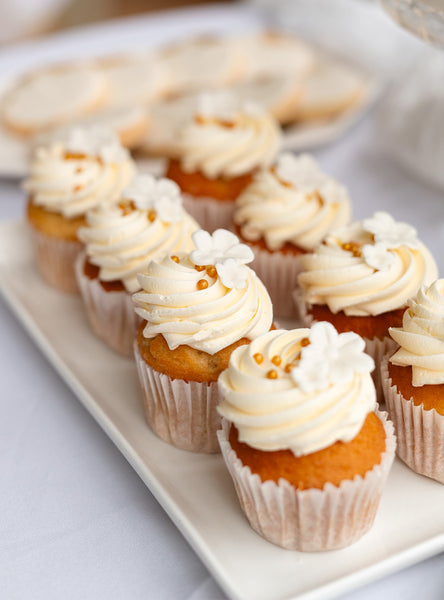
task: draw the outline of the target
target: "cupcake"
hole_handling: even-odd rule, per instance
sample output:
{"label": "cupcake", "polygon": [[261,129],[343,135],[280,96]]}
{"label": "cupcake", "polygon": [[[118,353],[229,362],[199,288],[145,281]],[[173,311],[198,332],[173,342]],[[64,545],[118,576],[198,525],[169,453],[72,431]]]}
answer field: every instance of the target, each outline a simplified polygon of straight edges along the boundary
{"label": "cupcake", "polygon": [[422,286],[416,298],[408,301],[408,307],[404,314],[402,326],[390,329],[390,335],[400,346],[390,358],[386,356],[381,366],[381,374],[387,407],[394,424],[398,442],[397,455],[414,471],[444,483],[444,279],[438,279],[430,287]]}
{"label": "cupcake", "polygon": [[139,320],[134,311],[132,294],[140,289],[136,273],[143,271],[151,260],[163,258],[167,253],[189,252],[194,246],[190,235],[199,227],[183,208],[179,188],[175,183],[166,179],[157,180],[149,175],[137,175],[123,192],[119,203],[102,205],[88,212],[86,216],[87,226],[79,229],[78,237],[85,245],[85,250],[79,254],[76,264],[77,281],[84,301],[91,326],[95,333],[117,352],[126,355],[132,355],[134,338]]}
{"label": "cupcake", "polygon": [[82,247],[77,237],[77,230],[86,224],[85,215],[87,211],[101,204],[115,202],[134,175],[135,167],[127,151],[121,147],[116,135],[110,131],[96,128],[86,129],[75,128],[69,131],[63,140],[58,140],[37,148],[31,162],[29,178],[24,182],[24,188],[29,194],[27,212],[38,269],[48,284],[64,292],[78,292],[74,269],[75,260]]}
{"label": "cupcake", "polygon": [[217,381],[220,373],[227,367],[229,358],[234,349],[249,342],[270,329],[272,322],[272,306],[267,291],[254,272],[245,265],[253,259],[251,249],[240,243],[234,234],[224,230],[216,230],[212,236],[208,232],[198,231],[193,234],[195,249],[189,253],[169,255],[160,261],[151,261],[144,274],[137,275],[142,291],[135,294],[136,311],[143,321],[139,328],[135,352],[137,368],[142,388],[147,422],[157,435],[176,447],[197,452],[219,452],[216,432],[221,422],[216,407],[219,399]]}
{"label": "cupcake", "polygon": [[350,221],[350,202],[347,190],[332,178],[322,172],[313,157],[306,154],[298,156],[286,153],[280,155],[273,166],[259,171],[253,176],[253,180],[236,200],[233,218],[237,234],[252,247],[255,257],[252,266],[267,287],[271,297],[275,314],[285,317],[294,317],[296,313],[292,292],[297,286],[297,278],[302,268],[300,258],[304,254],[313,250],[331,230],[345,226]]}
{"label": "cupcake", "polygon": [[286,549],[304,551],[321,551],[341,548],[358,540],[372,525],[387,476],[394,457],[395,441],[391,422],[387,421],[385,413],[375,413],[376,393],[370,372],[374,366],[373,360],[363,352],[365,345],[363,339],[351,332],[338,334],[331,324],[321,321],[310,329],[274,330],[259,337],[249,345],[240,347],[232,353],[228,369],[218,378],[221,401],[218,409],[224,420],[219,436],[223,456],[233,480],[240,504],[254,530],[269,541]]}
{"label": "cupcake", "polygon": [[185,195],[185,207],[200,224],[202,228],[211,232],[217,228],[230,227],[235,200],[241,192],[251,181],[254,171],[270,165],[279,149],[281,141],[281,134],[279,126],[273,118],[256,105],[240,101],[228,93],[219,92],[200,96],[196,113],[179,131],[177,143],[174,152],[176,157],[169,161],[167,176],[177,182]]}
{"label": "cupcake", "polygon": [[[428,249],[419,241],[415,228],[405,223],[397,222],[386,212],[376,212],[373,216],[331,233],[314,251],[301,257],[303,270],[297,279],[302,292],[296,298],[302,320],[307,325],[313,321],[330,321],[339,332],[354,331],[366,340],[366,349],[378,365],[385,353],[395,346],[388,333],[388,328],[400,326],[408,299],[415,296],[422,284],[430,284],[437,276],[437,268],[434,260]],[[379,369],[374,374],[378,393],[380,392]]]}

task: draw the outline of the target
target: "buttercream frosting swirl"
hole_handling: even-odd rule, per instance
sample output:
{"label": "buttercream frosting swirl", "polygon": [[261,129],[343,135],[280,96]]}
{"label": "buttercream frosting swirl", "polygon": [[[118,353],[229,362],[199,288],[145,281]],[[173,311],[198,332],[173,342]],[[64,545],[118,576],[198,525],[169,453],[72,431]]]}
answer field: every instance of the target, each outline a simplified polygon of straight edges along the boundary
{"label": "buttercream frosting swirl", "polygon": [[81,215],[103,203],[111,203],[116,201],[135,173],[135,166],[128,152],[118,144],[112,133],[103,134],[93,129],[91,135],[83,130],[75,129],[67,134],[66,139],[53,141],[46,146],[38,146],[31,161],[29,178],[24,182],[24,188],[30,193],[33,203],[50,211],[60,213],[67,218],[73,218]]}
{"label": "buttercream frosting swirl", "polygon": [[[200,227],[182,207],[178,188],[176,197],[170,192],[169,201],[176,200],[173,216],[169,210],[164,214],[156,209],[158,199],[165,199],[163,188],[170,190],[170,186],[162,185],[167,180],[160,180],[143,188],[139,181],[151,183],[151,176],[138,176],[129,189],[129,193],[123,193],[124,198],[135,194],[139,199],[132,202],[124,201],[119,205],[103,205],[87,213],[87,227],[80,228],[78,238],[85,243],[87,256],[90,262],[99,267],[99,278],[103,281],[121,280],[128,292],[135,292],[141,288],[137,280],[137,273],[143,270],[151,260],[161,258],[170,253],[189,252],[194,246],[191,235]],[[139,195],[130,192],[132,188],[138,190]],[[147,195],[151,195],[152,204],[148,203]]]}
{"label": "buttercream frosting swirl", "polygon": [[430,283],[438,277],[436,264],[430,252],[417,238],[415,230],[407,224],[395,222],[387,213],[376,213],[371,219],[365,219],[333,232],[310,254],[301,256],[303,271],[299,276],[298,281],[303,291],[303,298],[309,304],[325,304],[334,314],[343,311],[347,315],[364,316],[384,313],[406,306],[408,299],[416,295],[421,285]]}
{"label": "buttercream frosting swirl", "polygon": [[281,130],[275,119],[261,108],[250,103],[235,101],[229,96],[220,94],[205,95],[201,101],[193,118],[184,125],[180,132],[175,152],[181,160],[182,168],[188,172],[201,172],[209,178],[226,177],[231,178],[249,173],[257,168],[269,166],[278,152],[281,142]]}
{"label": "buttercream frosting swirl", "polygon": [[415,299],[408,300],[408,309],[404,312],[402,328],[389,328],[390,335],[400,346],[396,353],[390,358],[390,362],[396,365],[412,367],[412,385],[416,387],[427,385],[444,384],[444,279],[439,279],[427,287],[422,285]]}
{"label": "buttercream frosting swirl", "polygon": [[[213,269],[197,266],[191,259],[189,254],[183,254],[178,257],[169,255],[160,261],[152,261],[144,273],[137,275],[142,291],[132,296],[137,306],[136,311],[147,323],[143,332],[145,338],[152,338],[159,334],[163,335],[170,349],[174,349],[181,345],[187,345],[212,355],[244,337],[252,339],[269,330],[272,323],[272,305],[265,287],[252,270],[246,266],[238,263],[232,266],[241,267],[246,279],[242,287],[226,287],[213,265]],[[229,258],[219,265],[226,266],[236,259]]]}
{"label": "buttercream frosting swirl", "polygon": [[[346,442],[352,440],[360,431],[368,413],[375,409],[376,395],[370,372],[373,366],[373,360],[363,353],[364,342],[356,333],[346,338],[345,345],[354,346],[353,350],[345,353],[341,364],[352,356],[359,361],[344,377],[327,378],[313,389],[308,390],[298,382],[293,366],[300,364],[304,371],[311,370],[311,361],[302,367],[304,351],[318,343],[312,338],[313,329],[273,330],[259,337],[248,345],[237,348],[231,355],[228,368],[220,376],[218,382],[222,400],[218,408],[219,412],[237,427],[239,434],[239,440],[259,450],[270,451],[289,449],[297,456],[306,455],[327,447],[339,440]],[[329,352],[338,363],[338,348],[343,342],[344,334],[336,335],[336,344],[327,344],[323,350],[313,348],[315,354],[328,360]],[[276,372],[276,378],[268,377],[271,370]],[[323,328],[326,323],[317,323]]]}
{"label": "buttercream frosting swirl", "polygon": [[280,155],[275,165],[270,169],[262,169],[255,174],[252,182],[237,199],[233,222],[239,225],[243,238],[250,241],[263,239],[270,250],[277,250],[288,242],[305,250],[311,250],[320,243],[329,231],[345,226],[350,220],[350,202],[346,189],[332,178],[322,172],[312,156],[305,154],[297,156],[285,153]]}

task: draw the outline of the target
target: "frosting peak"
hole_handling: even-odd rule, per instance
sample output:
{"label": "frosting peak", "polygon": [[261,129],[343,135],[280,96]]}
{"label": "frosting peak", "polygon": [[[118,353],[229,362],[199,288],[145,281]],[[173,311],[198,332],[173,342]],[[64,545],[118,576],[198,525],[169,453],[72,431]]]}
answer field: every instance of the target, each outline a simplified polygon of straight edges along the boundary
{"label": "frosting peak", "polygon": [[[265,288],[253,271],[234,257],[229,256],[216,262],[204,260],[204,264],[194,261],[191,254],[168,256],[161,261],[152,261],[144,273],[137,275],[142,291],[134,295],[134,300],[137,306],[136,311],[147,323],[144,332],[144,337],[151,338],[162,333],[170,349],[174,349],[181,345],[187,345],[212,355],[244,337],[252,339],[269,330],[272,323],[272,308],[270,299]],[[193,236],[194,240],[199,239],[204,232],[198,232]]]}
{"label": "frosting peak", "polygon": [[312,250],[332,230],[346,225],[350,218],[350,203],[347,190],[332,178],[322,172],[312,156],[305,154],[297,156],[285,152],[279,156],[275,165],[270,169],[263,169],[256,173],[251,184],[245,188],[237,200],[234,216],[235,223],[239,225],[244,239],[255,241],[262,238],[270,250],[280,249],[287,241],[305,250]]}
{"label": "frosting peak", "polygon": [[84,214],[89,210],[103,204],[109,204],[116,201],[135,173],[135,166],[127,151],[119,145],[113,133],[100,129],[85,130],[77,128],[63,134],[63,139],[56,139],[46,146],[38,146],[31,161],[29,178],[24,182],[24,187],[30,194],[34,203],[50,211],[60,213],[67,218],[73,218]]}
{"label": "frosting peak", "polygon": [[390,362],[396,365],[412,367],[412,385],[416,387],[426,385],[444,384],[444,279],[439,279],[428,287],[422,285],[415,299],[408,300],[408,307],[403,316],[403,325],[399,328],[389,328],[390,335],[400,346],[396,353],[390,358]]}
{"label": "frosting peak", "polygon": [[427,248],[417,239],[415,229],[403,223],[397,223],[386,213],[375,213],[374,217],[334,231],[312,253],[301,257],[303,271],[299,276],[298,281],[303,290],[304,298],[309,304],[326,304],[333,313],[343,311],[347,315],[365,316],[379,314],[401,308],[407,304],[408,299],[415,296],[422,284],[430,284],[437,276],[437,268],[434,260]]}
{"label": "frosting peak", "polygon": [[225,93],[214,94],[206,94],[199,100],[197,112],[181,131],[177,145],[177,153],[181,160],[182,168],[189,172],[200,171],[209,178],[226,177],[236,177],[250,172],[260,167],[270,166],[281,144],[281,134],[279,125],[272,116],[250,103],[243,103]]}
{"label": "frosting peak", "polygon": [[[350,441],[359,433],[367,415],[376,406],[376,394],[370,371],[373,367],[373,360],[363,353],[364,342],[357,335],[337,334],[333,327],[320,322],[316,329],[273,330],[255,339],[251,344],[236,349],[231,356],[228,369],[219,376],[219,388],[223,399],[217,410],[234,424],[239,432],[239,440],[253,447],[265,451],[289,449],[297,456],[309,454],[327,447],[339,440]],[[314,375],[313,363],[320,364],[315,356],[320,352],[327,361],[327,368],[320,374]],[[269,376],[274,371],[274,377]]]}

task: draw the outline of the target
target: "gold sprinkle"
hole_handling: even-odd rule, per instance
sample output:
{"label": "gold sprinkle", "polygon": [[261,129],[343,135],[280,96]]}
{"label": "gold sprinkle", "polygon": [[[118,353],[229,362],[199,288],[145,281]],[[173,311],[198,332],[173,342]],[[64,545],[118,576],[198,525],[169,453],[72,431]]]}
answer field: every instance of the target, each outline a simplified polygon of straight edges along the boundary
{"label": "gold sprinkle", "polygon": [[156,219],[156,211],[154,210],[150,210],[148,213],[148,219],[151,223],[152,222]]}
{"label": "gold sprinkle", "polygon": [[341,245],[341,247],[345,250],[350,252],[356,257],[360,257],[361,255],[361,245],[356,242],[350,241],[351,242],[346,242]]}
{"label": "gold sprinkle", "polygon": [[81,185],[76,185],[73,190],[75,192],[79,191],[81,190],[83,186]]}
{"label": "gold sprinkle", "polygon": [[278,374],[276,370],[272,369],[267,372],[267,378],[270,379],[276,379],[278,378]]}
{"label": "gold sprinkle", "polygon": [[309,345],[310,343],[310,341],[308,337],[305,337],[301,339],[300,343],[302,347],[305,347]]}
{"label": "gold sprinkle", "polygon": [[285,367],[284,370],[287,374],[291,372],[291,370],[296,366],[292,363],[288,363]]}
{"label": "gold sprinkle", "polygon": [[179,263],[180,261],[179,257],[176,255],[172,255],[171,258],[171,260],[175,262],[175,263]]}
{"label": "gold sprinkle", "polygon": [[203,290],[208,288],[208,281],[204,279],[200,279],[197,283],[197,289],[199,290]]}
{"label": "gold sprinkle", "polygon": [[82,167],[78,167],[77,169],[76,167],[76,173],[78,173],[79,174],[83,172],[83,168]]}
{"label": "gold sprinkle", "polygon": [[68,152],[66,152],[64,156],[66,160],[67,159],[73,159],[75,160],[84,159],[86,158],[86,154],[82,153]]}
{"label": "gold sprinkle", "polygon": [[263,362],[264,358],[262,354],[260,353],[255,353],[253,356],[253,357],[257,364],[261,364]]}
{"label": "gold sprinkle", "polygon": [[196,123],[203,125],[217,125],[221,127],[228,128],[233,128],[236,124],[234,122],[227,119],[222,119],[214,117],[199,115],[195,115],[194,119]]}
{"label": "gold sprinkle", "polygon": [[208,267],[207,265],[206,271],[209,277],[213,278],[217,276],[217,271],[215,266],[213,265],[209,265]]}
{"label": "gold sprinkle", "polygon": [[205,266],[201,265],[195,265],[195,267],[194,267],[196,271],[201,272],[204,270],[205,270]]}
{"label": "gold sprinkle", "polygon": [[281,364],[281,357],[277,355],[272,357],[271,362],[276,366],[280,366]]}

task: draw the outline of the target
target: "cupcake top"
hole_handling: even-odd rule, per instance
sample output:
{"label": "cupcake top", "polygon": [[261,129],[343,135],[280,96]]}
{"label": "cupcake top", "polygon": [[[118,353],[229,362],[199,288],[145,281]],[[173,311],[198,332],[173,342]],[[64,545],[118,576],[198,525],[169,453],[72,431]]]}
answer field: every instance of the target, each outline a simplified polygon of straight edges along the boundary
{"label": "cupcake top", "polygon": [[235,235],[219,228],[212,235],[200,229],[191,236],[196,248],[188,254],[167,255],[162,261],[152,261],[143,274],[139,274],[137,278],[143,290],[133,296],[138,314],[147,321],[143,334],[147,339],[162,334],[171,350],[181,345],[186,345],[212,355],[244,337],[252,339],[269,330],[272,323],[272,305],[267,291],[254,272],[245,264],[253,260],[252,250],[240,242]]}
{"label": "cupcake top", "polygon": [[412,385],[416,387],[427,385],[444,384],[444,279],[439,279],[428,287],[422,286],[419,291],[416,298],[408,300],[408,309],[404,312],[402,328],[389,328],[390,336],[401,346],[389,360],[395,365],[412,367]]}
{"label": "cupcake top", "polygon": [[135,173],[135,166],[128,152],[121,146],[117,136],[110,130],[92,127],[87,129],[73,128],[63,135],[63,139],[56,139],[48,144],[37,148],[31,161],[29,178],[24,182],[24,188],[31,194],[33,203],[49,211],[60,213],[67,218],[74,218],[99,205],[116,201]]}
{"label": "cupcake top", "polygon": [[201,172],[210,179],[221,177],[232,178],[249,173],[257,168],[269,166],[275,158],[281,143],[281,132],[278,124],[273,117],[256,105],[240,100],[227,92],[209,94],[202,94],[199,98],[197,109],[192,119],[186,123],[180,132],[175,152],[180,157],[183,170],[187,172]]}
{"label": "cupcake top", "polygon": [[329,231],[345,226],[350,220],[350,201],[346,189],[332,178],[322,172],[313,157],[307,154],[296,156],[286,153],[279,156],[276,163],[271,168],[259,170],[255,175],[252,182],[237,199],[233,222],[239,225],[243,238],[250,241],[263,239],[270,250],[279,250],[287,241],[305,250],[312,250],[320,243]]}
{"label": "cupcake top", "polygon": [[189,252],[194,246],[190,235],[200,227],[183,208],[179,187],[173,182],[167,179],[156,179],[149,175],[139,175],[134,178],[129,186],[123,190],[120,203],[102,205],[88,212],[86,218],[88,227],[79,228],[78,238],[85,243],[88,260],[99,268],[99,278],[103,281],[121,280],[128,292],[135,292],[141,288],[137,280],[137,273],[143,270],[151,260],[163,258],[167,253]]}
{"label": "cupcake top", "polygon": [[320,322],[313,325],[311,329],[281,330],[270,331],[259,337],[246,346],[235,349],[230,357],[229,366],[219,377],[219,389],[223,399],[218,408],[221,415],[235,424],[239,434],[239,440],[254,448],[265,451],[290,449],[295,456],[307,455],[327,447],[338,441],[350,441],[359,433],[367,416],[376,407],[376,393],[370,372],[374,369],[373,359],[364,352],[365,343],[361,337],[351,332],[339,334],[330,323]]}
{"label": "cupcake top", "polygon": [[346,315],[362,316],[377,315],[401,308],[406,305],[409,298],[414,297],[423,283],[428,284],[437,278],[437,268],[434,260],[428,249],[419,241],[415,228],[405,223],[397,222],[386,212],[376,212],[372,217],[352,224],[329,234],[324,242],[317,247],[313,253],[301,256],[303,271],[299,276],[298,282],[303,289],[304,300],[310,304],[325,304],[333,314],[343,310]]}

